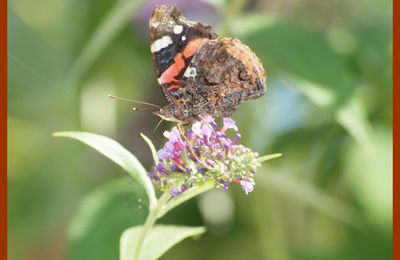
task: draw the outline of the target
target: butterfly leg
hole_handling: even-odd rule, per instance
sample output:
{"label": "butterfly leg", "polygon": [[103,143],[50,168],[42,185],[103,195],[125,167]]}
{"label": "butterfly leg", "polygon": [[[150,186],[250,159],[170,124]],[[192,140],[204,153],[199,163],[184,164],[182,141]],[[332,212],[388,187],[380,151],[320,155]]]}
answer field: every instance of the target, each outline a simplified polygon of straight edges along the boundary
{"label": "butterfly leg", "polygon": [[200,161],[202,159],[198,157],[194,150],[193,146],[191,142],[187,137],[185,134],[184,130],[181,124],[177,124],[178,129],[180,132],[182,136],[185,140],[187,143],[190,153],[193,155],[196,160]]}
{"label": "butterfly leg", "polygon": [[202,122],[215,134],[216,134],[214,130],[210,124],[208,123],[207,122],[205,118],[201,115],[198,115],[199,119],[201,119]]}

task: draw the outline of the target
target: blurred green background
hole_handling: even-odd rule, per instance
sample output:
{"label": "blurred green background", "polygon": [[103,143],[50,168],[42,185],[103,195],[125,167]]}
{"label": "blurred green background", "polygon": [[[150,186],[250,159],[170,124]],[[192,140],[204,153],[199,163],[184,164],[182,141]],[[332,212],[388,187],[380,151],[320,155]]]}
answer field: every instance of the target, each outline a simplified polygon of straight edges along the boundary
{"label": "blurred green background", "polygon": [[94,151],[74,141],[52,138],[51,133],[62,130],[90,131],[114,138],[134,153],[146,167],[151,167],[151,154],[138,133],[144,132],[159,148],[163,142],[162,131],[172,126],[166,122],[153,134],[158,118],[149,112],[131,112],[131,104],[109,100],[107,93],[164,105],[152,66],[148,38],[148,18],[155,3],[175,3],[187,17],[213,25],[222,35],[237,37],[250,46],[262,60],[267,73],[267,96],[242,105],[234,116],[237,121],[243,137],[242,143],[261,154],[281,152],[283,157],[266,163],[257,173],[255,191],[246,196],[237,186],[227,191],[211,191],[181,206],[166,216],[161,222],[196,226],[205,225],[209,231],[198,240],[188,239],[168,252],[162,259],[392,259],[392,2],[385,0],[337,0],[331,1],[309,0],[168,1],[108,0],[8,0],[8,259],[118,259],[118,243],[120,234],[125,228],[143,223],[146,213],[147,202],[142,190],[119,168]]}

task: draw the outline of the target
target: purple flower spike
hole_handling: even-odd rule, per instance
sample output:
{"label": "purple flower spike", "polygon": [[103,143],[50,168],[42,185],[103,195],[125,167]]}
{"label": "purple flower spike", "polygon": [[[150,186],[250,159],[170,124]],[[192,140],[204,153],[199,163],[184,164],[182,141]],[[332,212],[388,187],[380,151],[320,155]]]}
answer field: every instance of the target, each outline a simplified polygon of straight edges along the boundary
{"label": "purple flower spike", "polygon": [[[226,131],[229,129],[238,130],[234,120],[227,118],[223,118],[223,128],[219,127],[211,117],[207,116],[203,116],[202,120],[194,123],[185,133],[181,133],[176,126],[168,132],[163,133],[168,139],[163,148],[158,151],[159,161],[156,167],[152,167],[152,170],[149,176],[154,183],[158,184],[163,191],[170,191],[174,197],[193,187],[200,186],[206,182],[213,182],[219,188],[227,190],[230,183],[235,183],[240,184],[243,190],[248,193],[254,190],[254,175],[257,168],[260,164],[257,160],[258,154],[238,143],[241,137],[237,131],[233,138],[227,136]],[[177,187],[176,183],[186,183]],[[186,139],[181,135],[186,135]]]}

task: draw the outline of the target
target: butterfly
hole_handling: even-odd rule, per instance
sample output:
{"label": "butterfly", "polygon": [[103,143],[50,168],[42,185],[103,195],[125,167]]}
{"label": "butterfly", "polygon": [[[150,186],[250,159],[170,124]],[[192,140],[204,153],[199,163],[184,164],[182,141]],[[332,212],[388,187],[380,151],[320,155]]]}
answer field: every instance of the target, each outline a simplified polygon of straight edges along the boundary
{"label": "butterfly", "polygon": [[260,60],[251,49],[236,38],[219,37],[213,30],[211,26],[186,19],[174,5],[160,5],[155,7],[149,20],[150,38],[152,58],[158,83],[168,103],[158,111],[153,112],[164,120],[176,122],[180,124],[187,124],[200,120],[202,116],[207,114],[213,117],[230,117],[241,103],[263,96],[266,91],[266,74]]}

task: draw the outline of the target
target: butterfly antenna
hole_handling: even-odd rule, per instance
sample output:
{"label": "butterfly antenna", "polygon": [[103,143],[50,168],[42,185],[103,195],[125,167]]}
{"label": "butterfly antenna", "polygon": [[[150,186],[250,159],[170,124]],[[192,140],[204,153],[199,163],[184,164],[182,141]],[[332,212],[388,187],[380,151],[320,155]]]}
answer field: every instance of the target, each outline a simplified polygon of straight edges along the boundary
{"label": "butterfly antenna", "polygon": [[117,100],[125,101],[129,102],[134,103],[145,105],[155,108],[157,108],[158,109],[162,107],[151,103],[140,101],[135,100],[126,98],[119,97],[112,95],[108,95],[108,99],[109,98]]}
{"label": "butterfly antenna", "polygon": [[139,112],[151,110],[156,110],[159,108],[151,107],[142,107],[144,108],[133,107],[132,110],[136,112]]}

